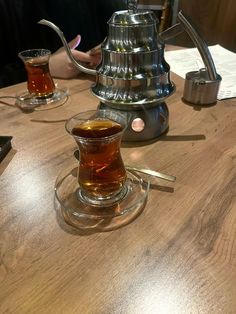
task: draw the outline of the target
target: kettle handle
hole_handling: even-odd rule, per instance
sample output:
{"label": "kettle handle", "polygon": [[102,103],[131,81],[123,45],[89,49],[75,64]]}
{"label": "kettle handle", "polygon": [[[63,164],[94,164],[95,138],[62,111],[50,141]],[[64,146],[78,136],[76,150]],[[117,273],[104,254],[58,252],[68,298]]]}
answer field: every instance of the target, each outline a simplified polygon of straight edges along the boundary
{"label": "kettle handle", "polygon": [[214,81],[218,79],[218,76],[216,70],[215,65],[208,47],[206,43],[200,36],[197,31],[193,27],[188,20],[181,11],[178,13],[178,17],[180,21],[180,23],[184,30],[186,31],[198,50],[202,58],[203,63],[206,67],[209,77],[210,80]]}
{"label": "kettle handle", "polygon": [[83,72],[87,74],[96,75],[96,70],[88,68],[85,67],[78,62],[73,56],[71,52],[71,50],[66,40],[62,31],[53,23],[44,19],[41,20],[37,23],[40,24],[48,26],[52,28],[59,36],[63,44],[68,56],[72,62],[76,67],[78,69]]}

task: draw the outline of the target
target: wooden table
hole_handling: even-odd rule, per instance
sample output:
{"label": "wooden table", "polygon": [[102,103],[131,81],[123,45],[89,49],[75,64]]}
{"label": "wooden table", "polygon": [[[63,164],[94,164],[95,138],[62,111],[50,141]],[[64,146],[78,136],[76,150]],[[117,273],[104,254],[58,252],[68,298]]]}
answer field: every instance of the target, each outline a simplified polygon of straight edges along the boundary
{"label": "wooden table", "polygon": [[[14,99],[0,99],[0,134],[13,136],[12,144],[13,148],[0,165],[0,196],[0,313],[84,313],[101,314],[206,313],[236,313],[236,207],[235,203],[236,181],[236,100],[221,101],[213,106],[204,108],[187,105],[181,100],[184,81],[175,75],[171,76],[178,89],[167,101],[170,114],[170,131],[154,142],[140,147],[122,147],[123,161],[175,175],[177,179],[175,184],[153,178],[146,207],[139,217],[129,224],[114,231],[88,234],[75,230],[58,217],[54,207],[54,183],[63,166],[72,156],[75,144],[64,128],[64,120],[81,111],[96,107],[98,102],[90,92],[91,81],[86,77],[69,81],[57,81],[61,85],[68,86],[70,95],[67,102],[63,106],[50,110],[25,113],[14,106]],[[27,87],[23,83],[0,90],[0,96],[13,96]]]}

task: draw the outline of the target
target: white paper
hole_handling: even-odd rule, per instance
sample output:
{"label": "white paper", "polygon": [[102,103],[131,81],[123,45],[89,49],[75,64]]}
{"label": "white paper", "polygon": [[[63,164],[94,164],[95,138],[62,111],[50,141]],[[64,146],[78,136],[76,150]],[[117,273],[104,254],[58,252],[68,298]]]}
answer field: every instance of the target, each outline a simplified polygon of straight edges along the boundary
{"label": "white paper", "polygon": [[[216,72],[222,77],[217,99],[219,100],[236,97],[236,54],[218,45],[208,46],[213,59],[216,68]],[[199,52],[197,48],[191,48],[187,49],[184,49],[172,51],[165,51],[165,58],[168,64],[170,65],[171,71],[177,74],[183,78],[185,78],[186,73],[192,71],[197,71],[201,68],[205,67],[203,63]]]}

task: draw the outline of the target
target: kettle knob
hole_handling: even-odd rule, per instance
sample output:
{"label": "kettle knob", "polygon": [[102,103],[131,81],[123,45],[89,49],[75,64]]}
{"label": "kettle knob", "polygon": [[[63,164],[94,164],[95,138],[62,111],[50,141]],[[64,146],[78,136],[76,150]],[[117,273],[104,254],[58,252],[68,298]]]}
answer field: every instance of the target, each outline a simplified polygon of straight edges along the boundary
{"label": "kettle knob", "polygon": [[128,11],[132,11],[134,14],[137,10],[138,0],[128,0]]}

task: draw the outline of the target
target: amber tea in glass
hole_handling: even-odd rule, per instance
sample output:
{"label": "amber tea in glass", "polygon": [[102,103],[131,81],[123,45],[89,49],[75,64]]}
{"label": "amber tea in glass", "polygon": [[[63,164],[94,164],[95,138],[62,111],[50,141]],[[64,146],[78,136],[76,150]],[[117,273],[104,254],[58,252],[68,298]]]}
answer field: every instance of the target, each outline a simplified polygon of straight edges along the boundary
{"label": "amber tea in glass", "polygon": [[30,50],[26,50],[19,53],[18,55],[24,63],[27,73],[27,86],[29,93],[38,97],[42,97],[46,98],[52,96],[55,89],[55,85],[50,73],[49,68],[49,60],[51,53],[48,49],[31,49]]}
{"label": "amber tea in glass", "polygon": [[78,181],[80,188],[80,196],[86,201],[97,205],[101,204],[110,203],[120,198],[124,193],[123,189],[126,179],[126,172],[120,151],[120,145],[125,126],[125,118],[117,114],[111,113],[107,110],[99,110],[95,111],[90,111],[79,114],[71,118],[66,124],[66,129],[74,138],[79,148],[79,157]]}

